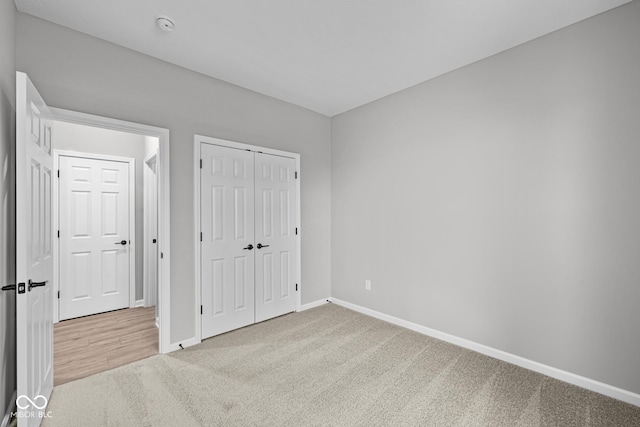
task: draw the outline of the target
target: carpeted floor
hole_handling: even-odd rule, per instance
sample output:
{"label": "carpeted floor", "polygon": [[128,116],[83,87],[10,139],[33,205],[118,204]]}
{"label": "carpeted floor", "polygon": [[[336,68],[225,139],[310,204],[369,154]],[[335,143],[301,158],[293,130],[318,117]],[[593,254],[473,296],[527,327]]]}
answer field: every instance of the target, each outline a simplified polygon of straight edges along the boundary
{"label": "carpeted floor", "polygon": [[52,417],[44,421],[45,426],[408,426],[640,426],[640,408],[636,407],[363,315],[329,303],[314,309],[281,317],[207,340],[199,345],[167,355],[158,355],[130,365],[55,387],[48,408]]}

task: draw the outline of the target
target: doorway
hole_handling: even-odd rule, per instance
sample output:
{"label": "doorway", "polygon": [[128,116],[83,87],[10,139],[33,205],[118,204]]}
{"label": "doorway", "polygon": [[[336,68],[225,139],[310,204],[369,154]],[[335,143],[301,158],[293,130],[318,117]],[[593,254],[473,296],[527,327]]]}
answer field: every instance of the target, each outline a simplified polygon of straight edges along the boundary
{"label": "doorway", "polygon": [[[177,349],[177,345],[172,345],[170,341],[170,309],[169,305],[170,285],[170,200],[169,181],[170,177],[169,152],[169,133],[167,129],[68,110],[56,108],[50,108],[52,117],[56,124],[81,125],[97,129],[118,131],[142,137],[145,141],[145,156],[149,154],[152,150],[150,142],[155,139],[156,167],[157,184],[156,189],[157,221],[156,250],[157,254],[156,280],[157,284],[156,299],[158,331],[158,348],[160,353],[166,353]],[[145,302],[144,298],[138,295],[133,300],[135,306],[144,307]],[[59,275],[59,264],[54,262],[54,284],[57,288],[57,279]],[[137,241],[142,241],[144,237],[142,231],[144,227],[137,227],[138,234]],[[58,223],[59,210],[54,209],[54,224]],[[57,304],[54,304],[54,318],[59,318]],[[135,181],[140,183],[139,192],[143,193],[142,185],[143,179],[139,178]],[[53,197],[54,201],[59,197],[56,192]],[[58,247],[54,245],[56,252]],[[73,148],[80,151],[78,147]]]}
{"label": "doorway", "polygon": [[[58,268],[54,283],[56,312],[54,330],[54,381],[55,385],[126,364],[159,353],[159,324],[155,315],[155,304],[149,309],[143,309],[151,288],[157,294],[158,272],[142,268],[145,252],[143,229],[148,227],[147,218],[158,218],[157,204],[144,204],[143,170],[148,153],[158,154],[158,138],[81,124],[53,121],[54,169],[57,175],[54,181],[54,211],[58,214],[53,224],[57,237],[54,261]],[[144,288],[143,282],[150,282]]]}

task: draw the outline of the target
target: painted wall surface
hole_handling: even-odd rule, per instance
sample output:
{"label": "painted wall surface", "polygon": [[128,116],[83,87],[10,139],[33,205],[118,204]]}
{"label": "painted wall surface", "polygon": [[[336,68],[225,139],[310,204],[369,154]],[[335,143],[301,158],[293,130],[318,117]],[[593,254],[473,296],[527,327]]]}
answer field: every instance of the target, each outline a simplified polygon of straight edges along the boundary
{"label": "painted wall surface", "polygon": [[57,25],[18,12],[16,35],[17,68],[27,73],[47,102],[52,106],[166,128],[171,131],[171,296],[171,342],[177,342],[193,337],[195,332],[195,309],[194,256],[195,230],[193,206],[193,135],[200,134],[292,152],[301,153],[302,267],[302,302],[307,303],[328,297],[330,292],[330,160],[330,119],[310,111],[170,64]]}
{"label": "painted wall surface", "polygon": [[[0,1],[0,286],[15,283],[15,126],[15,98],[16,90],[15,59],[15,35],[16,10],[13,1]],[[0,292],[0,421],[11,404],[11,399],[16,386],[15,377],[16,373],[15,348],[15,292]]]}
{"label": "painted wall surface", "polygon": [[[640,1],[632,3],[341,115],[332,119],[332,296],[614,386],[640,394],[640,308]],[[372,291],[365,291],[364,279],[372,280]]]}
{"label": "painted wall surface", "polygon": [[143,247],[144,211],[143,196],[144,192],[143,175],[144,158],[146,146],[146,137],[141,135],[63,122],[54,122],[53,141],[54,149],[87,153],[92,153],[116,156],[135,158],[135,236],[131,236],[136,241],[136,271],[135,290],[136,300],[143,299],[143,262],[144,258]]}

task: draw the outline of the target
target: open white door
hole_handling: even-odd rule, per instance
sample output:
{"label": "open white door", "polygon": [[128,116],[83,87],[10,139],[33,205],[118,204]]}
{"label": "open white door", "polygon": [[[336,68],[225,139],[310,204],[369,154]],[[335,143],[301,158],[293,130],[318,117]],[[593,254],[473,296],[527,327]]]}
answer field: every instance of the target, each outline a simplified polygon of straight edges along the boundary
{"label": "open white door", "polygon": [[52,184],[52,129],[49,109],[26,74],[17,71],[16,130],[16,272],[18,282],[16,300],[17,365],[17,418],[18,427],[39,425],[46,412],[46,408],[53,386],[53,303],[52,284],[53,276],[51,194]]}

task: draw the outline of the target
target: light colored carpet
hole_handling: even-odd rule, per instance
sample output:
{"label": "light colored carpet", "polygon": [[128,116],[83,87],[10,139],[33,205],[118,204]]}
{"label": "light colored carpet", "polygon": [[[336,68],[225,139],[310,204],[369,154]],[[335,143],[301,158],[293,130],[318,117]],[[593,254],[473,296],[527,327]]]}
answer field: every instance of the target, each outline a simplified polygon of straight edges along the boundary
{"label": "light colored carpet", "polygon": [[48,409],[53,417],[43,422],[47,426],[410,426],[640,426],[640,408],[636,407],[363,315],[332,304],[281,317],[207,340],[199,345],[167,355],[158,355],[130,365],[55,387]]}

